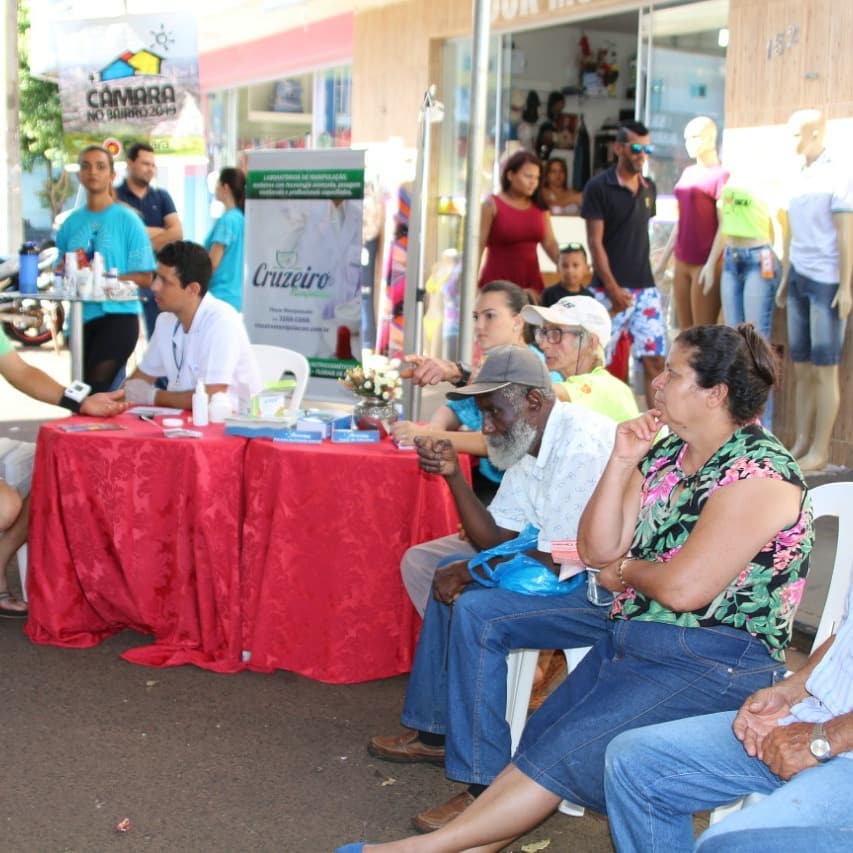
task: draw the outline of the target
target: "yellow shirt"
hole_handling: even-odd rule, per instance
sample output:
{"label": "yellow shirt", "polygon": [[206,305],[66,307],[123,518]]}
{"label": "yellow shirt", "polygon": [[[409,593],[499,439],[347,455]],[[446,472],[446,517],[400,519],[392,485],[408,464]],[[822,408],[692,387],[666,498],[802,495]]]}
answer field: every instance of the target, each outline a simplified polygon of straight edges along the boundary
{"label": "yellow shirt", "polygon": [[766,205],[744,189],[727,185],[722,191],[719,202],[720,220],[723,234],[727,236],[765,241],[769,242],[771,231],[771,221]]}

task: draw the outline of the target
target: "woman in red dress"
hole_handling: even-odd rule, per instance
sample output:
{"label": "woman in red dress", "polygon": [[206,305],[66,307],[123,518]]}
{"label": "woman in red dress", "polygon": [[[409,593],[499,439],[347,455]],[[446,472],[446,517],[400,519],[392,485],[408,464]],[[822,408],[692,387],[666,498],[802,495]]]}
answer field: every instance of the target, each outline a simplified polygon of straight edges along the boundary
{"label": "woman in red dress", "polygon": [[540,197],[541,163],[536,156],[524,149],[512,155],[504,165],[501,178],[502,192],[489,197],[482,205],[480,251],[487,250],[479,279],[479,287],[495,280],[507,280],[534,292],[537,298],[544,287],[537,256],[537,247],[540,243],[549,257],[557,264],[559,256],[558,244],[551,227],[550,215]]}

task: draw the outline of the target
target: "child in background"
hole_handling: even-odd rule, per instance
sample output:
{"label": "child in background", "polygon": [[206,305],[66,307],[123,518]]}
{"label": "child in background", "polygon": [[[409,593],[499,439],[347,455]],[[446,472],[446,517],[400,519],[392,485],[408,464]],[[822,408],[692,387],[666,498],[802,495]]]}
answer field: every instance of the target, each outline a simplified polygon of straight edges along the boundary
{"label": "child in background", "polygon": [[586,286],[591,280],[592,272],[587,260],[586,252],[582,244],[573,242],[560,247],[558,270],[561,277],[561,281],[545,289],[542,294],[541,303],[543,307],[549,307],[565,297],[575,295],[582,295],[594,298],[592,292]]}

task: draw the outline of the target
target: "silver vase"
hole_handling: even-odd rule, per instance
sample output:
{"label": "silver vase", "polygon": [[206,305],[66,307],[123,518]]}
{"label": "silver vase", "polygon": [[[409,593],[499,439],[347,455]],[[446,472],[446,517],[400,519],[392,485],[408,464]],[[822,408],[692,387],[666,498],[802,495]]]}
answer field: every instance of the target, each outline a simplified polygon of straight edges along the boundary
{"label": "silver vase", "polygon": [[362,397],[354,406],[353,415],[357,428],[361,430],[377,429],[381,439],[390,434],[391,425],[397,420],[397,412],[392,401],[387,401],[377,397]]}

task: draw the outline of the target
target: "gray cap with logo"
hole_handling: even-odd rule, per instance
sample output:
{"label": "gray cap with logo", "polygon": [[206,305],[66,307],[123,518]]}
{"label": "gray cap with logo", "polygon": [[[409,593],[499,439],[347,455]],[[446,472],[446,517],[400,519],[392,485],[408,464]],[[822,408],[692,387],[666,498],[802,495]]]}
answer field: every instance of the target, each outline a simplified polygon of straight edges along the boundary
{"label": "gray cap with logo", "polygon": [[486,354],[481,368],[474,382],[448,393],[447,398],[453,400],[490,393],[513,384],[539,388],[545,388],[551,386],[551,378],[543,361],[527,346],[510,345],[495,347]]}

